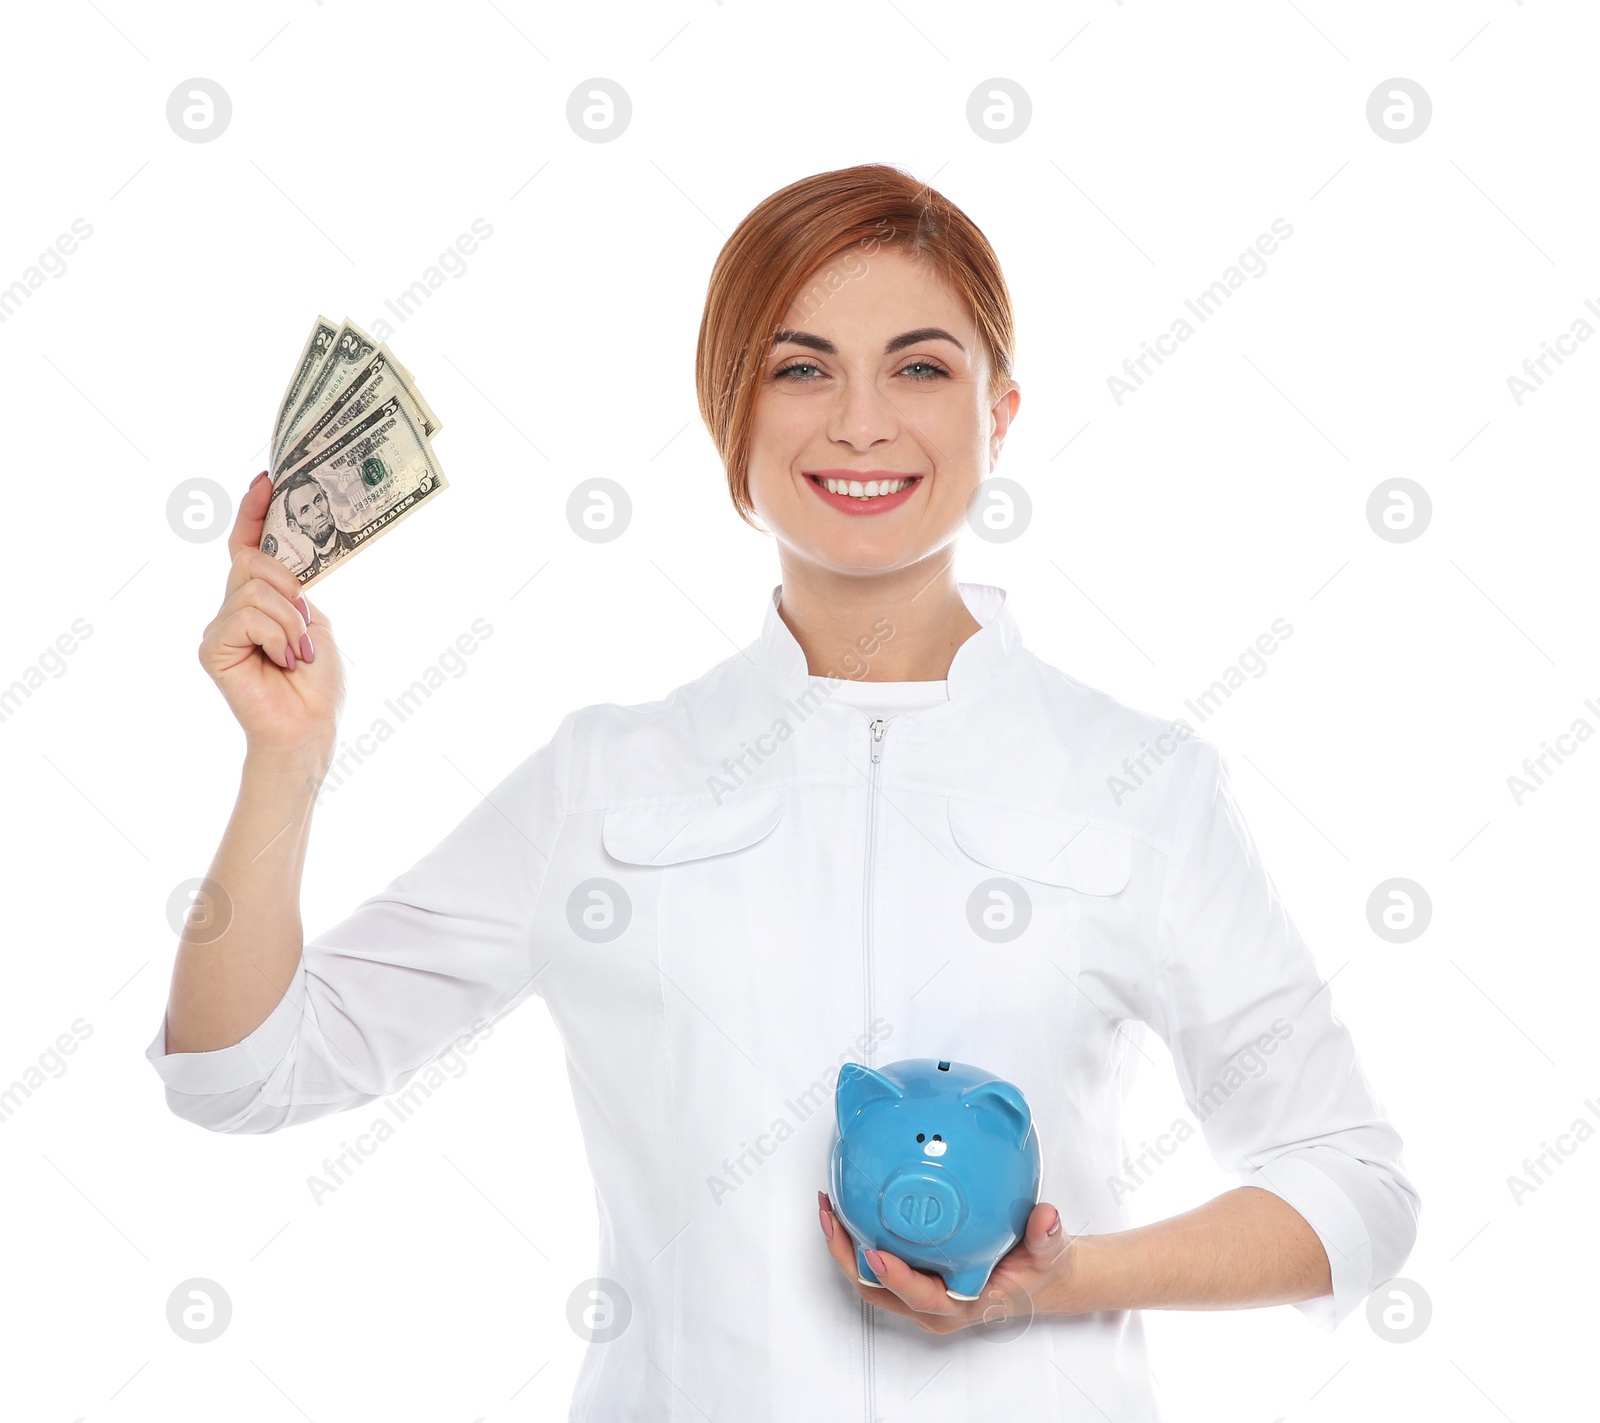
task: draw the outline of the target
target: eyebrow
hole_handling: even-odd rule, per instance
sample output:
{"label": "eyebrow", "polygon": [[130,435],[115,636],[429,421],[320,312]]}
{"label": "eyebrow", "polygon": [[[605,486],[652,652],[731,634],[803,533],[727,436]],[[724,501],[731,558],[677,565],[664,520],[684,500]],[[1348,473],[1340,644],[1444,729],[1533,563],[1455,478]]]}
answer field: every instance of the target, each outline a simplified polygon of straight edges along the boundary
{"label": "eyebrow", "polygon": [[[935,327],[925,327],[909,331],[893,338],[885,345],[884,354],[891,354],[902,349],[925,341],[942,340],[949,342],[965,353],[965,348],[960,341],[944,329]],[[829,339],[798,330],[784,329],[774,334],[774,345],[789,343],[812,349],[822,354],[838,355],[837,347]]]}

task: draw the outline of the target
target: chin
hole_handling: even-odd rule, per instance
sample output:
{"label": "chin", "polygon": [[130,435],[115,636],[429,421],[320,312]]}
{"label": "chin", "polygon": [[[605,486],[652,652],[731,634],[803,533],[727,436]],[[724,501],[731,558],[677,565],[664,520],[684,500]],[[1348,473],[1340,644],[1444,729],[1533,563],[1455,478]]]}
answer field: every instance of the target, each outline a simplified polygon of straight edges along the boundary
{"label": "chin", "polygon": [[868,576],[892,572],[916,563],[949,539],[928,542],[925,528],[920,522],[913,528],[892,529],[886,526],[892,515],[858,520],[823,509],[825,520],[786,507],[787,517],[775,521],[757,505],[755,514],[774,539],[807,563],[840,575]]}
{"label": "chin", "polygon": [[817,565],[843,575],[873,575],[891,572],[916,562],[919,555],[910,547],[886,540],[862,540],[858,542],[829,541],[806,549],[806,556]]}

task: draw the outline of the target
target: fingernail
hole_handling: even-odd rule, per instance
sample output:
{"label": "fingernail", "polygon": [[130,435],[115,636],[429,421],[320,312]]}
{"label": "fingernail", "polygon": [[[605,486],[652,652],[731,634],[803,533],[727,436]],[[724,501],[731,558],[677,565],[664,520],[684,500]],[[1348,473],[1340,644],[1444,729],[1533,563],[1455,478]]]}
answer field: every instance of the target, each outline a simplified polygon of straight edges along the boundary
{"label": "fingernail", "polygon": [[824,1191],[818,1190],[818,1201],[819,1209],[831,1212],[831,1203],[827,1195]]}
{"label": "fingernail", "polygon": [[833,1223],[831,1213],[825,1210],[819,1209],[819,1218],[822,1230],[827,1240],[831,1241],[833,1237]]}
{"label": "fingernail", "polygon": [[1057,1211],[1054,1223],[1047,1232],[1047,1238],[1055,1235],[1061,1229],[1061,1219]]}
{"label": "fingernail", "polygon": [[303,633],[299,639],[300,657],[306,663],[311,663],[314,659],[314,650],[308,633]]}
{"label": "fingernail", "polygon": [[297,595],[296,600],[297,605],[302,614],[303,618],[309,623],[311,616],[307,602],[303,595]]}
{"label": "fingernail", "polygon": [[294,647],[292,642],[286,642],[285,653],[285,664],[286,670],[292,671],[296,664],[296,657]]}
{"label": "fingernail", "polygon": [[251,491],[263,479],[268,477],[268,471],[263,471],[254,476],[248,487]]}
{"label": "fingernail", "polygon": [[865,1254],[869,1264],[875,1273],[881,1277],[885,1270],[884,1260],[881,1254],[874,1250],[866,1250]]}

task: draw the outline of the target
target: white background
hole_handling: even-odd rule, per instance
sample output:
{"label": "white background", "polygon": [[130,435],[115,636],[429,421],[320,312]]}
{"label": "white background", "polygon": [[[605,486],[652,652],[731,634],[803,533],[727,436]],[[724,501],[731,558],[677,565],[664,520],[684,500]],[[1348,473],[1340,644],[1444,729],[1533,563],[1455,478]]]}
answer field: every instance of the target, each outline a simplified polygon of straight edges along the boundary
{"label": "white background", "polygon": [[[595,1208],[555,1030],[536,997],[494,1029],[470,1066],[319,1206],[305,1183],[379,1105],[261,1138],[204,1134],[170,1114],[142,1052],[160,1020],[175,946],[167,897],[207,867],[234,798],[243,739],[193,654],[223,590],[225,542],[185,543],[167,525],[168,496],[198,476],[242,494],[312,317],[372,319],[480,217],[494,233],[389,340],[445,422],[437,447],[452,489],[314,592],[349,653],[349,736],[483,617],[493,636],[318,812],[302,898],[308,933],[328,926],[428,850],[574,706],[656,699],[755,637],[777,569],[772,543],[737,520],[693,397],[693,350],[708,273],[726,234],[765,195],[805,174],[871,160],[897,162],[959,202],[998,249],[1018,311],[1021,408],[997,470],[1028,488],[1035,522],[1011,545],[963,537],[959,576],[1006,587],[1026,642],[1047,661],[1139,708],[1175,717],[1280,617],[1294,632],[1201,732],[1222,747],[1252,830],[1398,1130],[1424,1208],[1406,1275],[1432,1299],[1432,1322],[1413,1343],[1387,1342],[1359,1311],[1328,1336],[1288,1309],[1145,1316],[1171,1420],[1534,1419],[1586,1409],[1599,1142],[1585,1140],[1519,1205],[1506,1180],[1600,1100],[1592,897],[1597,746],[1586,740],[1519,806],[1506,778],[1579,718],[1595,727],[1593,400],[1600,342],[1588,342],[1519,406],[1506,380],[1600,299],[1594,187],[1596,15],[1578,2],[1371,3],[763,4],[197,4],[69,3],[5,7],[3,287],[81,217],[93,235],[0,326],[8,596],[0,687],[19,677],[79,617],[93,633],[1,727],[9,983],[0,1000],[0,1085],[17,1078],[81,1018],[91,1035],[3,1124],[8,1418],[493,1420],[563,1418],[583,1346],[566,1322],[567,1294],[596,1271]],[[1294,227],[1267,267],[1120,406],[1106,380],[1279,217]],[[1232,1185],[1195,1135],[1134,1198],[1141,1220],[1183,1211]],[[634,523],[615,543],[588,545],[565,522],[569,491],[597,473],[630,491]],[[1131,1148],[1186,1116],[1164,1047],[1151,1036],[1126,1122]],[[169,1291],[194,1275],[225,1286],[235,1317],[214,1344],[183,1342],[165,1321]],[[1428,90],[1433,121],[1415,142],[1383,142],[1366,123],[1368,93],[1396,75]],[[195,75],[224,86],[234,115],[215,142],[183,143],[166,123],[168,94]],[[583,142],[566,123],[567,95],[597,75],[628,91],[634,118],[615,142]],[[1367,896],[1394,875],[1425,886],[1434,916],[1419,939],[1393,945],[1368,927]],[[1411,543],[1385,542],[1366,522],[1368,494],[1401,475],[1429,491],[1433,522]],[[1029,92],[1033,120],[1014,142],[984,142],[966,122],[967,95],[998,75]]]}

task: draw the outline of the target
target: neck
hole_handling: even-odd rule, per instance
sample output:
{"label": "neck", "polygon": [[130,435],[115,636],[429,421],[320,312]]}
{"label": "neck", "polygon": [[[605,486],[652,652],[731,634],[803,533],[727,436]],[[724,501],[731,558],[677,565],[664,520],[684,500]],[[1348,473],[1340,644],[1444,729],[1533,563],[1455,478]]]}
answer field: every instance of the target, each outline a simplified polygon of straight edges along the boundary
{"label": "neck", "polygon": [[868,681],[945,680],[957,649],[982,626],[969,612],[956,584],[952,544],[912,566],[890,572],[856,576],[797,562],[780,551],[782,585],[778,613],[804,652],[810,674]]}

